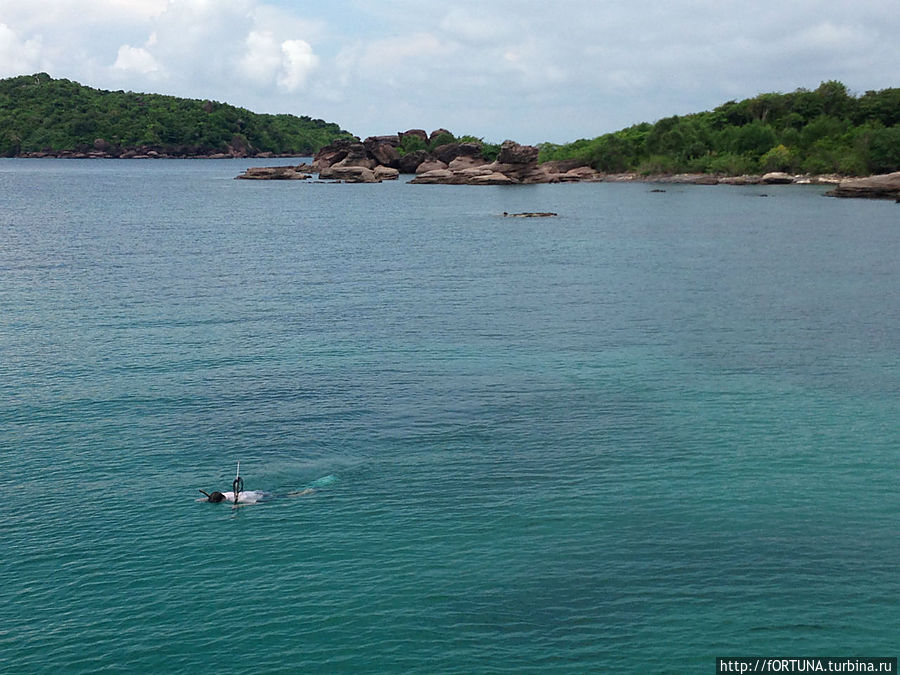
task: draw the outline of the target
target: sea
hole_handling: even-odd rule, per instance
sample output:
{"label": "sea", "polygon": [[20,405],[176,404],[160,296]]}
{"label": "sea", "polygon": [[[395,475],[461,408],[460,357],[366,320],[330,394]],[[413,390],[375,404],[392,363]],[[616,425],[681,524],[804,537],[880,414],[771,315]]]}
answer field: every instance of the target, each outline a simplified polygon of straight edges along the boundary
{"label": "sea", "polygon": [[[827,199],[823,186],[710,186],[595,183],[521,186],[354,184],[233,180],[248,166],[298,162],[294,160],[1,160],[0,170],[0,673],[714,673],[717,657],[899,656],[900,640],[900,207],[891,201]],[[248,501],[209,503],[199,491],[230,491],[239,466]],[[502,213],[555,212],[555,218],[505,217]]]}

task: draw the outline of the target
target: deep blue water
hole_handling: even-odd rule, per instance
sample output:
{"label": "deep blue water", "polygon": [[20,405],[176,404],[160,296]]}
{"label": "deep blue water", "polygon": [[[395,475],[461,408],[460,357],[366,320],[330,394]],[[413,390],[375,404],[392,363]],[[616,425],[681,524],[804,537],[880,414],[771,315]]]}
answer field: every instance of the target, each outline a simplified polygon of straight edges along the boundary
{"label": "deep blue water", "polygon": [[[818,187],[667,186],[661,194],[640,183],[502,187],[331,184],[234,181],[248,161],[153,161],[1,160],[0,182],[0,672],[164,671],[457,673],[714,672],[714,656],[899,655],[900,541],[900,207],[890,202],[827,199]],[[239,460],[247,489],[271,491],[273,499],[241,508],[197,502],[198,488],[228,490]],[[502,211],[555,211],[553,219],[502,218]],[[338,480],[303,496],[285,496],[331,474]]]}

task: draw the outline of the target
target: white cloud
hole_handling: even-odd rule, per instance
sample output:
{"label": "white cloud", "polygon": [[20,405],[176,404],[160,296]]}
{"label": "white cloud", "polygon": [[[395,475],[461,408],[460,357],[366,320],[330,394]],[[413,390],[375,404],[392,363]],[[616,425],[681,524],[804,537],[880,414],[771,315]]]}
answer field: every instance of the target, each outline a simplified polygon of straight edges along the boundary
{"label": "white cloud", "polygon": [[159,72],[160,68],[153,56],[146,49],[127,45],[123,45],[119,48],[116,60],[112,67],[121,70],[146,75]]}
{"label": "white cloud", "polygon": [[249,81],[256,83],[269,83],[275,80],[276,74],[281,65],[282,60],[279,45],[270,31],[251,31],[245,40],[246,48],[246,53],[240,61],[239,66],[241,75]]}
{"label": "white cloud", "polygon": [[317,67],[318,59],[308,42],[300,39],[278,41],[271,31],[253,31],[247,36],[246,43],[247,51],[239,63],[239,71],[251,86],[260,87],[270,86],[274,83],[280,91],[291,93],[303,88],[309,76]]}
{"label": "white cloud", "polygon": [[318,57],[314,54],[311,46],[303,40],[285,40],[281,46],[283,57],[281,68],[277,81],[279,88],[287,92],[294,92],[303,88],[311,72],[315,70],[318,64]]}
{"label": "white cloud", "polygon": [[0,23],[0,76],[4,77],[25,74],[30,74],[41,69],[41,60],[42,46],[40,37],[23,40],[6,24]]}

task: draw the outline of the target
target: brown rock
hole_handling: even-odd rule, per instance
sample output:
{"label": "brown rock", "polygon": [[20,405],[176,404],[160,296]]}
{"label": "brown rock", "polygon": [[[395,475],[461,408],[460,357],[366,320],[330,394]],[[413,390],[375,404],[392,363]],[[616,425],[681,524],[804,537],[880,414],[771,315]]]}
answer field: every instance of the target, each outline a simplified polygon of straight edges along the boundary
{"label": "brown rock", "polygon": [[473,176],[468,183],[474,185],[510,185],[517,184],[519,181],[509,176],[499,172],[493,172],[483,175]]}
{"label": "brown rock", "polygon": [[602,181],[602,175],[590,167],[580,166],[569,170],[559,175],[560,182],[597,182]]}
{"label": "brown rock", "polygon": [[237,179],[258,180],[304,180],[310,178],[309,174],[298,171],[296,167],[290,166],[279,166],[277,167],[253,167],[249,168],[242,174],[236,177]]}
{"label": "brown rock", "polygon": [[900,171],[888,174],[875,175],[865,178],[851,179],[840,182],[836,188],[826,194],[830,196],[847,198],[851,197],[860,198],[889,199],[900,200]]}
{"label": "brown rock", "polygon": [[367,152],[363,143],[352,143],[347,149],[347,154],[344,158],[332,165],[332,167],[360,167],[369,169],[373,169],[377,164],[376,160],[370,157]]}
{"label": "brown rock", "polygon": [[654,177],[651,182],[675,184],[715,185],[719,183],[719,179],[715,175],[709,174],[676,174],[668,176],[662,176]]}
{"label": "brown rock", "polygon": [[375,167],[374,171],[374,175],[379,181],[384,180],[395,180],[399,178],[399,171],[395,168],[380,165]]}
{"label": "brown rock", "polygon": [[430,158],[430,154],[425,150],[419,150],[404,155],[399,158],[397,167],[401,173],[408,174],[416,173],[416,171],[420,164]]}
{"label": "brown rock", "polygon": [[719,178],[719,182],[723,184],[736,185],[756,185],[762,183],[762,177],[757,175],[743,175],[739,176],[727,176]]}
{"label": "brown rock", "polygon": [[387,144],[395,147],[400,144],[400,134],[372,136],[365,139],[364,144],[368,148],[369,144]]}
{"label": "brown rock", "polygon": [[524,146],[507,139],[501,146],[498,158],[498,162],[502,164],[525,164],[536,163],[538,158],[539,148],[532,146]]}
{"label": "brown rock", "polygon": [[765,184],[789,184],[794,182],[793,176],[783,172],[770,172],[762,176],[761,182]]}
{"label": "brown rock", "polygon": [[462,156],[456,158],[449,162],[448,167],[451,171],[460,171],[477,167],[481,167],[487,164],[482,157],[476,157]]}
{"label": "brown rock", "polygon": [[434,169],[417,175],[415,179],[409,181],[410,183],[421,184],[451,184],[456,180],[454,173],[447,169]]}
{"label": "brown rock", "polygon": [[321,171],[318,176],[322,179],[330,179],[339,180],[348,183],[376,183],[381,182],[381,179],[377,178],[373,170],[369,168],[361,166],[344,166],[334,165]]}
{"label": "brown rock", "polygon": [[435,159],[431,159],[420,163],[416,170],[417,176],[426,173],[437,170],[444,170],[448,169],[448,165],[445,163]]}
{"label": "brown rock", "polygon": [[346,139],[338,139],[322,149],[315,155],[313,165],[318,171],[331,166],[345,159],[348,155],[353,141]]}
{"label": "brown rock", "polygon": [[458,157],[463,157],[482,158],[482,145],[475,143],[461,143],[455,142],[439,146],[431,152],[438,160],[448,164]]}
{"label": "brown rock", "polygon": [[372,158],[377,164],[394,168],[398,168],[400,156],[395,146],[399,145],[399,136],[381,136],[367,138],[363,144],[368,157]]}

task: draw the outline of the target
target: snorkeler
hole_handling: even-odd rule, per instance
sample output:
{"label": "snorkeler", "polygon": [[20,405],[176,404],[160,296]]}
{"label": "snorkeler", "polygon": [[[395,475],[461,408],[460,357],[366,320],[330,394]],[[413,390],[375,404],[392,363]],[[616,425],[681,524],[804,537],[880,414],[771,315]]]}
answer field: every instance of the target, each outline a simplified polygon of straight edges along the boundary
{"label": "snorkeler", "polygon": [[[231,502],[235,505],[255,504],[280,495],[272,495],[272,493],[261,491],[244,491],[244,482],[239,473],[240,464],[238,462],[238,472],[232,484],[232,491],[228,492],[213,491],[209,493],[202,489],[198,490],[206,497],[205,501],[212,503]],[[301,490],[289,492],[279,496],[293,498],[314,494],[323,488],[330,486],[338,481],[337,475],[329,474],[310,483]]]}

